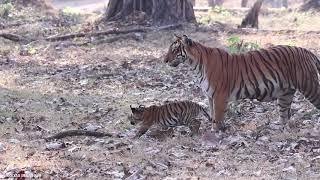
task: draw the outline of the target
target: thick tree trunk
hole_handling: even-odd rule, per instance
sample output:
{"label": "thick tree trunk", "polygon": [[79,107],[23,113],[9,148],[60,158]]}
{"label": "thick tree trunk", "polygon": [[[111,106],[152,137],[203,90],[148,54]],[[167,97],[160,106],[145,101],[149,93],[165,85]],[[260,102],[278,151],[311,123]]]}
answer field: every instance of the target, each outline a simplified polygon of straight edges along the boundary
{"label": "thick tree trunk", "polygon": [[300,11],[306,11],[313,10],[320,11],[320,0],[310,0],[306,1],[300,8]]}
{"label": "thick tree trunk", "polygon": [[258,18],[261,7],[264,0],[257,0],[246,16],[243,20],[240,26],[239,26],[240,28],[249,27],[254,28],[258,28]]}
{"label": "thick tree trunk", "polygon": [[248,0],[241,0],[241,7],[247,7]]}
{"label": "thick tree trunk", "polygon": [[149,20],[153,24],[158,25],[173,24],[181,22],[195,22],[195,17],[193,9],[192,0],[110,0],[103,20],[106,21],[123,21],[130,16],[132,17],[143,14],[141,18]]}
{"label": "thick tree trunk", "polygon": [[195,0],[190,0],[194,8],[195,4]]}

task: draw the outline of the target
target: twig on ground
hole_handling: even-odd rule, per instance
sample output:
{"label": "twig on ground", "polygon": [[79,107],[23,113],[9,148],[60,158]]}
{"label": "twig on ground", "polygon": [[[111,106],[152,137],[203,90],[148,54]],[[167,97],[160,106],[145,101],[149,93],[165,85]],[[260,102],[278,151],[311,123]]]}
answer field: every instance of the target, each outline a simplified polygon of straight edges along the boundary
{"label": "twig on ground", "polygon": [[130,177],[125,178],[125,180],[133,180],[138,178],[138,175],[142,173],[144,171],[142,169],[138,169],[138,170],[129,176]]}
{"label": "twig on ground", "polygon": [[100,132],[93,131],[81,130],[68,130],[56,134],[52,136],[50,136],[44,139],[47,140],[60,139],[69,136],[90,136],[99,137],[103,137],[108,136],[106,137],[110,137],[114,136],[110,133]]}
{"label": "twig on ground", "polygon": [[101,39],[91,42],[91,43],[96,45],[104,43],[110,43],[123,39],[121,40],[126,39],[133,39],[138,41],[143,39],[143,36],[141,36],[141,37],[133,33],[129,33],[131,34],[125,34],[113,37],[112,37],[105,39]]}

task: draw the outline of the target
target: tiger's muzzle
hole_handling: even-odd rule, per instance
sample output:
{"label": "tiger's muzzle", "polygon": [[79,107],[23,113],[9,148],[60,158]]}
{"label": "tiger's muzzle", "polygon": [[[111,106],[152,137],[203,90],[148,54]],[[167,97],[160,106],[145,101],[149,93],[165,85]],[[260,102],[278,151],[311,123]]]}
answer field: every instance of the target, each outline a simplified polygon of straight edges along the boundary
{"label": "tiger's muzzle", "polygon": [[177,59],[176,61],[173,61],[168,65],[172,67],[177,67],[180,63]]}
{"label": "tiger's muzzle", "polygon": [[177,56],[174,60],[170,62],[169,66],[176,67],[181,63],[184,63],[187,58],[185,55],[183,55],[179,56],[181,55]]}

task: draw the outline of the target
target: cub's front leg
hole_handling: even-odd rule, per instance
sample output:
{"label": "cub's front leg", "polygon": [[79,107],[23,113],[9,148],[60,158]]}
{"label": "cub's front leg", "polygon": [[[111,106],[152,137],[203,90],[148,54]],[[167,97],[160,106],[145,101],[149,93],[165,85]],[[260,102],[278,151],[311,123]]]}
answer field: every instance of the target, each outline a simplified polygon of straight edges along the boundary
{"label": "cub's front leg", "polygon": [[189,128],[191,132],[190,136],[192,137],[199,134],[199,130],[201,125],[201,123],[199,119],[193,119],[189,125]]}
{"label": "cub's front leg", "polygon": [[151,124],[147,124],[143,123],[143,125],[142,123],[138,131],[134,137],[132,138],[136,139],[140,137],[146,133],[151,126],[153,124],[149,125]]}

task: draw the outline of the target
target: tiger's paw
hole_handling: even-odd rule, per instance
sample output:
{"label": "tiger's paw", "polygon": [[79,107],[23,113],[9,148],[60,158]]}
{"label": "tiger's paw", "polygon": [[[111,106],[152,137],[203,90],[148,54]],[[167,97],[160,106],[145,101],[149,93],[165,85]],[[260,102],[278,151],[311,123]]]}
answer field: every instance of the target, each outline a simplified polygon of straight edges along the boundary
{"label": "tiger's paw", "polygon": [[219,123],[215,126],[217,126],[217,130],[223,132],[225,132],[227,130],[227,126],[223,123]]}
{"label": "tiger's paw", "polygon": [[130,138],[131,140],[135,140],[139,139],[141,135],[139,134],[137,134]]}
{"label": "tiger's paw", "polygon": [[202,141],[206,143],[207,144],[214,145],[218,145],[220,141],[223,138],[221,132],[213,130],[212,128],[211,130],[209,130],[203,133],[202,137]]}
{"label": "tiger's paw", "polygon": [[199,136],[199,132],[193,133],[192,132],[188,135],[193,138],[197,138]]}

